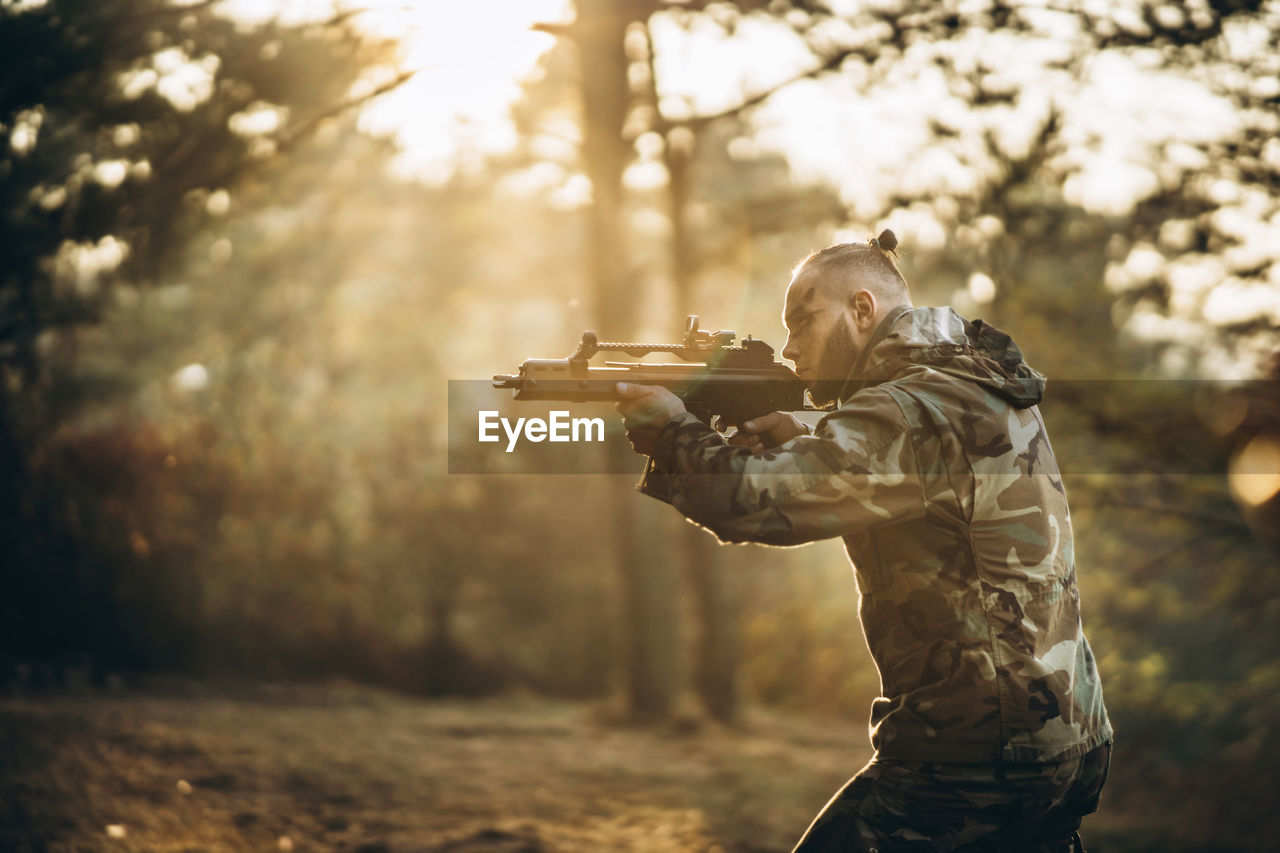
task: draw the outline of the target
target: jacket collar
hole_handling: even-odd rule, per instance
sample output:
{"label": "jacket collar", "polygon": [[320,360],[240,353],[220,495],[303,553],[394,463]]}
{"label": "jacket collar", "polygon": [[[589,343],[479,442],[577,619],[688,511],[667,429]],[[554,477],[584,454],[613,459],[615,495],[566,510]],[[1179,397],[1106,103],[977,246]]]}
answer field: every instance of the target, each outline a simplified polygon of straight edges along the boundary
{"label": "jacket collar", "polygon": [[894,379],[911,369],[924,367],[980,386],[1018,408],[1029,408],[1042,400],[1046,378],[1026,363],[1019,348],[1007,334],[981,320],[968,321],[949,307],[900,308],[890,311],[877,327],[846,380],[839,396],[841,405],[858,391]]}
{"label": "jacket collar", "polygon": [[863,349],[853,367],[847,375],[838,398],[840,406],[852,395],[868,385],[862,378],[872,353],[881,341],[885,339],[898,319],[912,309],[904,305],[893,308],[885,315],[877,326],[867,344]]}

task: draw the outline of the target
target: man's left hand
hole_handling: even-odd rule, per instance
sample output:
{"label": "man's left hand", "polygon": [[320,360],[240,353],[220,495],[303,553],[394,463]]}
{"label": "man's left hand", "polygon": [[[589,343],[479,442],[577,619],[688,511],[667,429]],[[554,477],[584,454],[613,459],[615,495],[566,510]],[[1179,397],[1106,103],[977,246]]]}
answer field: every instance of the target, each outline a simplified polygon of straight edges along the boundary
{"label": "man's left hand", "polygon": [[682,401],[673,393],[664,387],[625,383],[616,383],[616,389],[622,399],[616,406],[617,411],[623,416],[628,438],[634,450],[639,454],[651,455],[658,435],[670,420],[687,410]]}

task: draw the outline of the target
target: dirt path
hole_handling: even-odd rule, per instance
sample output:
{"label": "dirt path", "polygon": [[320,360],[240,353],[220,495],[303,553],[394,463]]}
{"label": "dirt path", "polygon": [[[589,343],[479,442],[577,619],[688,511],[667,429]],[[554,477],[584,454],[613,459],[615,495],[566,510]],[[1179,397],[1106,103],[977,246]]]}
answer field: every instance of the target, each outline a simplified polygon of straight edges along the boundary
{"label": "dirt path", "polygon": [[755,712],[739,730],[704,725],[656,730],[608,724],[593,706],[511,697],[480,702],[420,701],[359,687],[242,689],[234,696],[202,690],[182,695],[62,696],[0,701],[0,850],[105,851],[429,851],[786,851],[827,797],[870,756],[860,720],[841,725]]}
{"label": "dirt path", "polygon": [[[478,701],[428,701],[351,685],[304,687],[182,685],[169,682],[135,692],[0,698],[0,853],[127,853],[149,851],[185,853],[342,851],[346,853],[610,853],[751,853],[788,850],[822,805],[870,757],[863,720],[827,720],[755,709],[738,728],[689,724],[652,728],[612,724],[600,706],[517,696]],[[1273,836],[1255,836],[1248,826],[1206,823],[1202,802],[1150,786],[1142,760],[1132,755],[1114,768],[1101,811],[1085,821],[1084,834],[1090,853],[1196,853],[1274,849]]]}

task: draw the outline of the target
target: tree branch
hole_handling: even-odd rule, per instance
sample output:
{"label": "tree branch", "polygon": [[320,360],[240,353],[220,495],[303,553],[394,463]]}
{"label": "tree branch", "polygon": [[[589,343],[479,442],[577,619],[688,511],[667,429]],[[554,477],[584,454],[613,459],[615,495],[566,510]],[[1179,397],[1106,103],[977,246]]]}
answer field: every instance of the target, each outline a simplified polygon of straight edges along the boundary
{"label": "tree branch", "polygon": [[[815,68],[802,72],[771,87],[750,96],[736,106],[711,114],[676,120],[662,117],[655,98],[654,108],[660,116],[654,129],[662,133],[677,127],[696,129],[721,119],[738,115],[759,104],[783,88],[805,79],[809,79],[839,66],[842,61],[850,56],[863,54],[863,48],[850,48],[836,51]],[[713,0],[675,4],[664,4],[650,1],[637,6],[632,12],[632,17],[639,22],[646,22],[654,13],[668,9],[676,11],[703,11]],[[590,23],[580,20],[569,24],[542,22],[532,24],[530,29],[560,37],[579,39],[589,34],[586,28]],[[768,2],[750,3],[735,3],[743,13],[767,8]],[[795,8],[810,10],[810,4],[801,2],[794,4]],[[650,54],[655,49],[650,45]],[[819,7],[813,7],[813,12],[817,11]]]}
{"label": "tree branch", "polygon": [[127,24],[138,23],[144,25],[152,25],[160,17],[184,16],[202,11],[222,2],[224,0],[201,0],[201,2],[185,5],[174,5],[148,10],[144,12],[133,14],[123,18],[121,23]]}
{"label": "tree branch", "polygon": [[281,150],[293,146],[301,137],[310,133],[323,121],[374,99],[399,87],[417,74],[420,69],[403,72],[393,79],[364,95],[340,102],[321,112],[287,132],[280,145]]}
{"label": "tree branch", "polygon": [[[364,95],[341,101],[318,113],[283,133],[277,141],[276,155],[295,147],[306,136],[313,132],[323,121],[366,103],[401,86],[416,74],[416,70],[401,73],[395,78]],[[239,178],[242,174],[250,171],[263,161],[256,158],[246,156],[234,164],[204,183],[209,186],[224,186]]]}
{"label": "tree branch", "polygon": [[793,76],[771,87],[752,95],[736,106],[714,113],[695,116],[686,119],[676,120],[659,116],[656,129],[662,132],[679,127],[696,129],[724,118],[737,116],[766,100],[781,90],[797,82],[815,77],[837,67],[848,57],[854,55],[861,55],[862,48],[850,48],[835,52],[816,67]]}

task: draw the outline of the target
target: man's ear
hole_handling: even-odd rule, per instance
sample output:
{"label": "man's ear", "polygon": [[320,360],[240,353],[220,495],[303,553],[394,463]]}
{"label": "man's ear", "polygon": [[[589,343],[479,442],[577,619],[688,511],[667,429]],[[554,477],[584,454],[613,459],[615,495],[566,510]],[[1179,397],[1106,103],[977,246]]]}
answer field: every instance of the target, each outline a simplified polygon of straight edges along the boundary
{"label": "man's ear", "polygon": [[854,292],[849,298],[850,306],[850,313],[857,328],[862,331],[869,331],[874,324],[877,313],[878,307],[874,294],[864,288]]}

